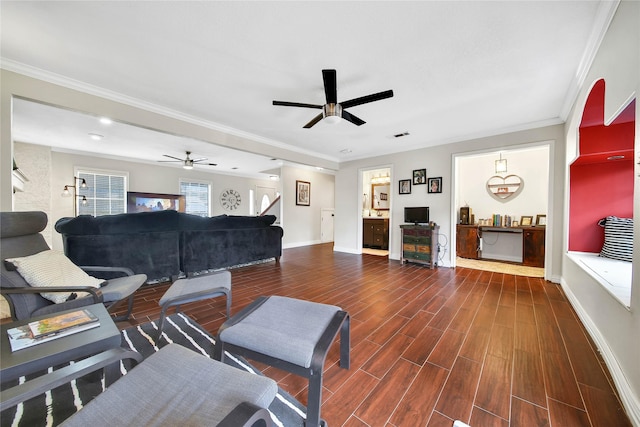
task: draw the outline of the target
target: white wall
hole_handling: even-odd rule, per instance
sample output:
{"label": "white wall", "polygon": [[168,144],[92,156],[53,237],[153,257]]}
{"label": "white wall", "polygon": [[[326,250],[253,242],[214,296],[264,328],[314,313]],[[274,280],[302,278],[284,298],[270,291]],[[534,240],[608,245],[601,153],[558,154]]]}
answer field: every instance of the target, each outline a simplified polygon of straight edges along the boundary
{"label": "white wall", "polygon": [[[333,175],[308,169],[293,168],[289,166],[282,166],[281,171],[281,180],[285,202],[283,206],[282,220],[284,227],[283,247],[288,248],[321,243],[321,209],[333,209],[335,205],[335,180]],[[296,180],[310,182],[310,206],[297,206],[295,202]]]}
{"label": "white wall", "polygon": [[[547,194],[549,181],[548,164],[549,148],[545,146],[539,146],[520,150],[511,150],[504,152],[503,158],[507,159],[508,169],[507,174],[495,174],[495,161],[500,157],[495,153],[464,156],[458,158],[458,191],[456,209],[462,206],[469,206],[477,221],[481,219],[491,219],[493,214],[508,215],[512,216],[514,220],[520,221],[521,215],[533,216],[534,222],[537,214],[547,214],[548,202]],[[515,175],[521,178],[523,185],[520,193],[503,200],[497,200],[488,193],[486,186],[488,180],[494,176],[508,176]]]}
{"label": "white wall", "polygon": [[[635,425],[640,425],[640,233],[640,180],[636,172],[634,202],[634,218],[635,226],[632,288],[630,310],[625,307],[572,261],[567,256],[563,256],[562,285],[574,307],[597,344],[613,376],[627,411]],[[605,78],[605,123],[609,123],[612,117],[640,92],[640,35],[638,23],[640,19],[640,2],[625,1],[620,4],[590,68],[566,125],[566,152],[567,164],[578,155],[578,130],[587,96],[594,82],[601,78]],[[640,154],[638,140],[640,133],[640,115],[636,106],[636,159]],[[564,230],[568,230],[569,196],[565,198]],[[569,248],[565,231],[563,251]],[[568,179],[565,184],[568,196]]]}

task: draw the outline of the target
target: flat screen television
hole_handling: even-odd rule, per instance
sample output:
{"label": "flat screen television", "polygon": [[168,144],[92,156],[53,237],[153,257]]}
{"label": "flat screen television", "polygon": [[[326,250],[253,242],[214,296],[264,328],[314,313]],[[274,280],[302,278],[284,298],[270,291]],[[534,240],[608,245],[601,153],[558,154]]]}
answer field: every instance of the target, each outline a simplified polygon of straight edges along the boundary
{"label": "flat screen television", "polygon": [[137,192],[127,192],[127,213],[158,211],[163,210],[175,210],[181,212],[185,212],[186,205],[185,202],[185,196],[181,195]]}
{"label": "flat screen television", "polygon": [[407,223],[420,224],[424,224],[429,223],[429,207],[404,207],[404,222]]}

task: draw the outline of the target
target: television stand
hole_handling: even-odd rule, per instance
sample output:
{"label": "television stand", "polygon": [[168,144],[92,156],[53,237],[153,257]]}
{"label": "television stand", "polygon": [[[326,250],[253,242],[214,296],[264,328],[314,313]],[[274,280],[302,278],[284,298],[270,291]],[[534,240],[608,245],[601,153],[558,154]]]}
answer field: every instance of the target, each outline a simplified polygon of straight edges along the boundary
{"label": "television stand", "polygon": [[406,224],[401,226],[402,242],[401,263],[410,262],[426,265],[431,269],[437,267],[438,251],[437,241],[439,230],[439,226],[435,225],[432,226],[428,224],[422,225],[414,225]]}

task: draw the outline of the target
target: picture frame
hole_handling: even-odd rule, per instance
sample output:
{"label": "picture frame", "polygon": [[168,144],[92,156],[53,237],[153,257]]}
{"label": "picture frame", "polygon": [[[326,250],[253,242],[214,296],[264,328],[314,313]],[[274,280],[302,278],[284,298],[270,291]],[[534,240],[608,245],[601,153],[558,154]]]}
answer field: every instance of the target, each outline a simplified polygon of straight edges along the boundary
{"label": "picture frame", "polygon": [[426,169],[416,169],[418,170],[413,170],[413,185],[422,185],[427,183],[426,176]]}
{"label": "picture frame", "polygon": [[523,226],[530,226],[532,225],[533,217],[534,216],[521,216],[520,225]]}
{"label": "picture frame", "polygon": [[536,216],[536,226],[546,226],[546,214],[539,214],[537,215]]}
{"label": "picture frame", "polygon": [[429,178],[428,179],[428,193],[442,193],[442,177],[431,177]]}
{"label": "picture frame", "polygon": [[399,194],[411,194],[411,179],[405,179],[403,180],[399,180]]}
{"label": "picture frame", "polygon": [[310,206],[310,182],[304,181],[296,180],[296,205],[301,206]]}

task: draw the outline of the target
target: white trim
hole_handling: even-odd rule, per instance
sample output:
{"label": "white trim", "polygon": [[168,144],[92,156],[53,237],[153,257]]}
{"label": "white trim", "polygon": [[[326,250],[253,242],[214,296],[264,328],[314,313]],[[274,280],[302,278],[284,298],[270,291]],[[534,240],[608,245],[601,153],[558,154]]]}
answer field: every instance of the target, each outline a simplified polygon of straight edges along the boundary
{"label": "white trim", "polygon": [[633,390],[626,377],[606,339],[600,332],[596,325],[591,319],[576,297],[572,292],[566,281],[562,278],[561,285],[563,290],[568,299],[590,336],[594,341],[610,372],[623,405],[633,425],[640,426],[640,400],[634,394]]}

